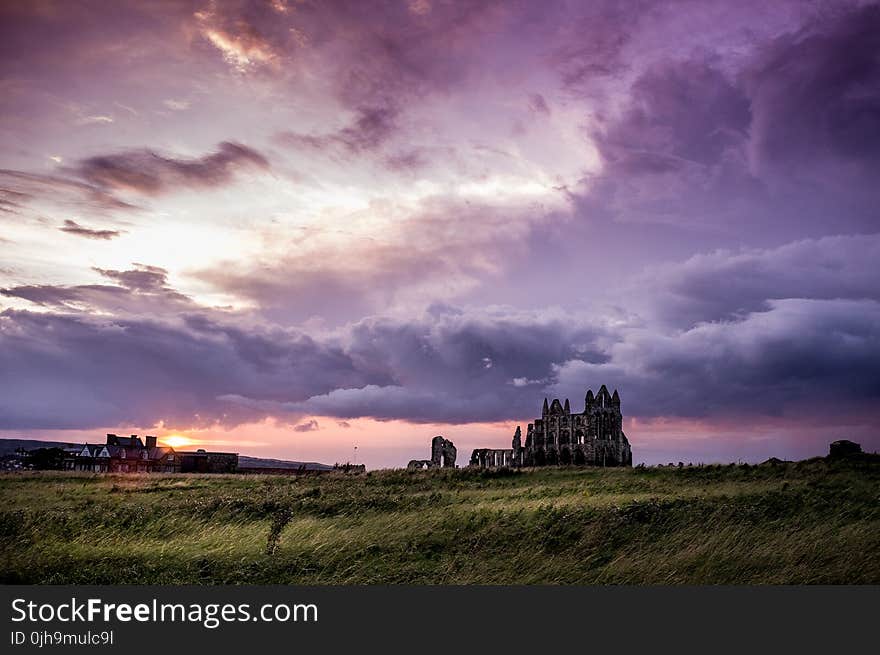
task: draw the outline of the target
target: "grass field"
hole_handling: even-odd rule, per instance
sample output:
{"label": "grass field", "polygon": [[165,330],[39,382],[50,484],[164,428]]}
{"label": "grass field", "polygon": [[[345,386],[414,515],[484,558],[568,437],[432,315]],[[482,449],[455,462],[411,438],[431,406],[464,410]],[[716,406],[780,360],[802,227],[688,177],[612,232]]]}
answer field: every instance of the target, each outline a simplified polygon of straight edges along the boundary
{"label": "grass field", "polygon": [[528,471],[381,471],[358,476],[329,475],[314,477],[26,473],[0,475],[0,580],[7,583],[397,584],[485,584],[880,583],[880,464],[870,458],[855,460],[817,460],[781,465],[629,469],[548,469]]}

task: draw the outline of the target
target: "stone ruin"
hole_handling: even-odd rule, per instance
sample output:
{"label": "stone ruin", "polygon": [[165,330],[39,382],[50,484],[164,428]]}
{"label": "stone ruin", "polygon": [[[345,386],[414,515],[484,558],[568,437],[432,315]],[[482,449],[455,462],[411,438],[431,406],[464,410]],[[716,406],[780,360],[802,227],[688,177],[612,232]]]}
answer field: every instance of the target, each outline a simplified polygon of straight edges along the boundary
{"label": "stone ruin", "polygon": [[523,444],[521,427],[517,427],[510,449],[475,449],[471,455],[470,466],[483,468],[556,465],[604,466],[632,466],[632,451],[627,438],[622,429],[622,415],[620,409],[620,397],[617,390],[610,394],[603,384],[595,396],[591,389],[586,392],[584,412],[572,414],[568,398],[563,404],[556,398],[550,404],[545,397],[541,417],[528,425],[526,437]]}
{"label": "stone ruin", "polygon": [[857,455],[863,452],[860,444],[845,439],[841,439],[831,443],[829,447],[829,457],[844,457],[852,455]]}
{"label": "stone ruin", "polygon": [[431,460],[411,460],[407,466],[407,470],[415,470],[433,468],[455,468],[457,451],[452,441],[446,439],[439,435],[433,438],[431,444]]}

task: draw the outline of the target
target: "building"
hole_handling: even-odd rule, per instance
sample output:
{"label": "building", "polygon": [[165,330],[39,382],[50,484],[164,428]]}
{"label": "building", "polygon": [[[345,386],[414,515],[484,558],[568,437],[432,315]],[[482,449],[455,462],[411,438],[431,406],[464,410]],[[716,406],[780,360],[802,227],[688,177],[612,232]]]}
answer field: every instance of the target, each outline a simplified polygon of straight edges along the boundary
{"label": "building", "polygon": [[217,473],[236,472],[238,461],[238,453],[220,453],[201,451],[176,453],[172,447],[158,446],[156,436],[145,436],[143,442],[137,434],[126,437],[108,433],[104,444],[88,444],[68,446],[65,450],[64,468],[68,470],[115,473],[165,473],[194,472]]}
{"label": "building", "polygon": [[632,450],[623,430],[619,395],[616,389],[611,395],[603,384],[594,397],[592,390],[587,390],[584,412],[572,414],[568,398],[563,404],[556,398],[550,404],[545,397],[541,417],[528,425],[525,443],[522,443],[521,427],[517,427],[510,449],[474,449],[469,465],[486,468],[501,467],[560,465],[606,466],[632,466]]}
{"label": "building", "polygon": [[180,473],[234,473],[238,471],[239,457],[237,453],[219,452],[209,452],[203,449],[198,449],[197,451],[177,452],[180,464]]}
{"label": "building", "polygon": [[64,467],[69,470],[100,472],[150,472],[173,473],[179,471],[179,464],[172,447],[159,447],[155,436],[146,436],[144,442],[136,435],[121,437],[114,434],[107,434],[105,444],[86,444],[66,448]]}
{"label": "building", "polygon": [[431,459],[427,460],[411,460],[406,467],[410,470],[415,470],[433,468],[455,468],[455,464],[457,455],[457,450],[452,442],[439,435],[433,438],[431,444]]}

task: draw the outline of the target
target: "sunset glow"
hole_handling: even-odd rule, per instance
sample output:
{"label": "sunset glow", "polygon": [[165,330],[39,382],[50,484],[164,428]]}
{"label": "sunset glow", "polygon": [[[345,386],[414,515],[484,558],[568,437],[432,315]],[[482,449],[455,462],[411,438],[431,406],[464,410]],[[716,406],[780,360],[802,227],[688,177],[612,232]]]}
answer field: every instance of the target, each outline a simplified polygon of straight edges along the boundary
{"label": "sunset glow", "polygon": [[181,449],[193,446],[195,442],[188,438],[182,435],[170,435],[161,439],[162,443],[176,449]]}

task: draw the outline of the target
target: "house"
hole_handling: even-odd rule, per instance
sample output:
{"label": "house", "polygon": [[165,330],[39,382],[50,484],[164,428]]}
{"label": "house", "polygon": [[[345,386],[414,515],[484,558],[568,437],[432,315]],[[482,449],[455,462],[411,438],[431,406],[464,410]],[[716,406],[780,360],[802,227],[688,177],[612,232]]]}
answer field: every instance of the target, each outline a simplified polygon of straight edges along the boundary
{"label": "house", "polygon": [[65,469],[70,470],[98,472],[139,472],[174,473],[180,471],[180,462],[172,447],[159,447],[155,436],[145,436],[145,443],[136,435],[121,437],[114,434],[107,434],[106,444],[87,444],[67,448],[64,463]]}

